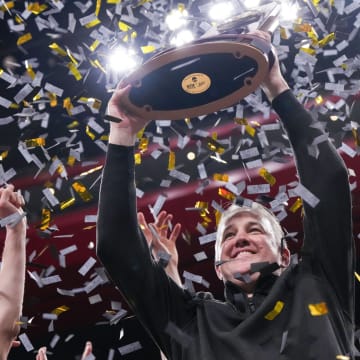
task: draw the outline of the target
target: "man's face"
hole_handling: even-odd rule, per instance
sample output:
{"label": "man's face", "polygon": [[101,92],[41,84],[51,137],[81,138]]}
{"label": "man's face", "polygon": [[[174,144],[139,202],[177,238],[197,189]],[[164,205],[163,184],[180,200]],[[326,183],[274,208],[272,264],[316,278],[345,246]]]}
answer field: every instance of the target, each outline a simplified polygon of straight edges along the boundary
{"label": "man's face", "polygon": [[[232,260],[216,267],[217,274],[220,279],[226,281],[230,281],[241,286],[244,285],[244,281],[234,278],[234,275],[239,274],[244,275],[249,273],[251,264],[259,262],[281,263],[281,255],[279,250],[274,241],[271,226],[267,221],[261,221],[254,215],[250,213],[241,213],[229,219],[226,224],[222,239],[220,257],[220,261]],[[259,277],[259,273],[250,274],[252,283]]]}

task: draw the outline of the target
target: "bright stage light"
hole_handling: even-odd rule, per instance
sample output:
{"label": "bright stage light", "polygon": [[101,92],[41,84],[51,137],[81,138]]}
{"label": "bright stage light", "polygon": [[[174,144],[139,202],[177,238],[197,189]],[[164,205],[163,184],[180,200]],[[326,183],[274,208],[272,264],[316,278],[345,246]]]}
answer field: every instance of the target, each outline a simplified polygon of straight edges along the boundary
{"label": "bright stage light", "polygon": [[108,58],[108,64],[111,69],[116,72],[122,72],[134,69],[138,64],[138,62],[136,58],[135,53],[133,50],[124,48],[123,47],[119,47],[115,49],[114,49]]}
{"label": "bright stage light", "polygon": [[218,21],[222,21],[230,17],[234,11],[234,7],[232,3],[228,1],[224,1],[226,2],[220,2],[213,5],[209,11],[209,17],[213,20]]}
{"label": "bright stage light", "polygon": [[185,25],[187,21],[186,18],[188,16],[188,12],[185,9],[181,11],[177,9],[173,9],[167,16],[165,20],[166,23],[169,28],[169,29],[173,31],[178,29]]}
{"label": "bright stage light", "polygon": [[297,4],[298,3],[287,2],[283,2],[281,5],[281,11],[280,16],[282,20],[286,20],[290,22],[295,20],[298,18],[298,14],[299,8]]}
{"label": "bright stage light", "polygon": [[175,34],[171,40],[170,41],[171,44],[178,47],[188,43],[194,40],[194,36],[192,32],[190,30],[186,29],[184,29]]}
{"label": "bright stage light", "polygon": [[244,2],[244,6],[248,9],[258,7],[261,1],[262,0],[245,0]]}

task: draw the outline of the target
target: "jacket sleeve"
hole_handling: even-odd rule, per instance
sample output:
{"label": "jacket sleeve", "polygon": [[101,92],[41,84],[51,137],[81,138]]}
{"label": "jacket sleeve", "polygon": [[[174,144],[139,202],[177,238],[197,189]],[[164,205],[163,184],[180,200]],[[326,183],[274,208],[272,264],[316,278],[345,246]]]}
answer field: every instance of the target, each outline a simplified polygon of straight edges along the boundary
{"label": "jacket sleeve", "polygon": [[351,319],[353,318],[354,298],[354,245],[352,237],[351,200],[347,170],[344,163],[329,139],[321,142],[318,146],[318,156],[309,155],[309,146],[313,145],[313,140],[324,133],[313,120],[311,115],[297,100],[289,89],[273,100],[273,106],[281,118],[293,149],[299,178],[302,185],[320,200],[317,206],[313,207],[304,202],[305,217],[304,222],[304,239],[303,250],[304,254],[309,254],[313,270],[325,276],[332,286],[343,309]]}
{"label": "jacket sleeve", "polygon": [[133,148],[109,144],[107,155],[104,167],[100,191],[97,227],[97,255],[113,281],[127,301],[132,310],[148,331],[157,345],[166,353],[169,345],[167,336],[163,333],[169,321],[173,321],[180,325],[184,322],[188,321],[189,313],[185,311],[187,293],[180,288],[169,278],[161,267],[152,261],[148,247],[137,221],[136,194],[134,168],[134,155]]}

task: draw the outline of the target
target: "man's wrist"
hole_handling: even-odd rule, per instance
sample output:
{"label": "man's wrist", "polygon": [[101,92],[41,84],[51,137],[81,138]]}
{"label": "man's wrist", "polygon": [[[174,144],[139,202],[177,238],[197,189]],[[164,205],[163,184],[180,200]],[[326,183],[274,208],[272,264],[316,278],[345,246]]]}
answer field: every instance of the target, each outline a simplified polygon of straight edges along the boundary
{"label": "man's wrist", "polygon": [[117,145],[128,146],[134,146],[136,142],[136,134],[131,134],[128,132],[123,128],[112,128],[110,129],[109,138],[109,143]]}
{"label": "man's wrist", "polygon": [[289,87],[287,83],[283,78],[279,78],[276,82],[274,82],[267,84],[263,86],[263,90],[267,97],[270,102],[272,102],[275,97],[288,90],[289,90]]}

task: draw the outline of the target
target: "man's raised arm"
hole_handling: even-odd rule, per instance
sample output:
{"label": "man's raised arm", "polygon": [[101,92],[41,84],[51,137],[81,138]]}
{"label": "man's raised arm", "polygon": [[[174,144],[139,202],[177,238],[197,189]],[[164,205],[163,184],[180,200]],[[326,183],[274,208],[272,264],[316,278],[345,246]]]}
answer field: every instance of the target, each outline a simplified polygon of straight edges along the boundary
{"label": "man's raised arm", "polygon": [[15,192],[13,185],[7,185],[7,188],[0,188],[0,218],[6,224],[6,235],[2,258],[0,274],[0,359],[5,360],[10,349],[12,342],[18,334],[20,328],[18,324],[22,309],[24,290],[26,254],[25,252],[26,242],[26,220],[21,206],[25,205],[23,198],[19,193]]}

